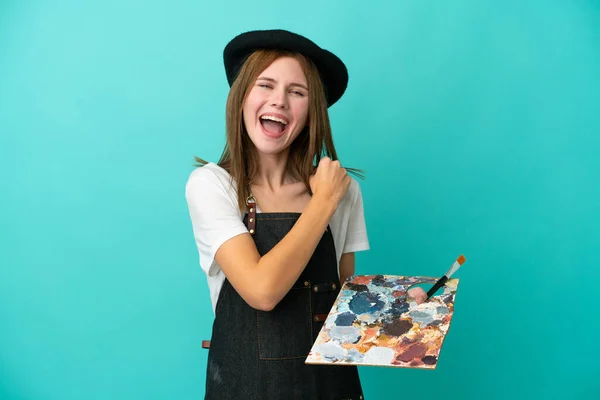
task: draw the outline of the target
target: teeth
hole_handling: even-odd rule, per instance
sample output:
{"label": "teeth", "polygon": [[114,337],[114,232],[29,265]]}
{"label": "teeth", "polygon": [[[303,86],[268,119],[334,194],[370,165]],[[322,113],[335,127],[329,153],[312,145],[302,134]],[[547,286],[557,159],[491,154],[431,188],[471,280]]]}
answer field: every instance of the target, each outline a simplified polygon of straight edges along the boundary
{"label": "teeth", "polygon": [[289,124],[288,123],[288,121],[269,115],[265,115],[259,118],[263,119],[270,120],[281,123],[285,125]]}

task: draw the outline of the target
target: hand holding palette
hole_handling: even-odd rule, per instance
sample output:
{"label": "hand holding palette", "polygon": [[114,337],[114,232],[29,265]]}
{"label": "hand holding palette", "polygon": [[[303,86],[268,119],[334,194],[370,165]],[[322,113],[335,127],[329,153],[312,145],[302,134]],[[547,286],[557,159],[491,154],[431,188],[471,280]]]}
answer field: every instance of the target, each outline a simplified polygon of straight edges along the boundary
{"label": "hand holding palette", "polygon": [[417,284],[424,283],[435,283],[438,278],[377,275],[350,277],[344,284],[306,360],[306,364],[382,366],[430,369],[435,369],[444,339],[449,329],[454,309],[454,301],[459,279],[450,279],[445,282],[443,294],[432,297],[421,305],[406,295],[409,288]]}

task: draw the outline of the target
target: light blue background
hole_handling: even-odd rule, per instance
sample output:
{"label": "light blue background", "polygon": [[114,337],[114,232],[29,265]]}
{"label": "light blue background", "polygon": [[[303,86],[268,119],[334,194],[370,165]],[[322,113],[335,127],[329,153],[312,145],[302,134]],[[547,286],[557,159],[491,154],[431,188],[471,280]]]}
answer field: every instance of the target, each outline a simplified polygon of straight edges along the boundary
{"label": "light blue background", "polygon": [[207,352],[199,344],[210,335],[212,313],[204,274],[200,271],[183,191],[195,154],[216,162],[224,144],[224,106],[228,88],[222,66],[221,51],[228,40],[244,30],[280,27],[301,33],[337,53],[348,65],[351,79],[346,96],[330,110],[337,149],[345,165],[366,169],[367,180],[361,182],[372,250],[358,255],[357,272],[440,276],[461,252],[468,258],[461,271],[456,313],[436,371],[360,368],[367,399],[430,398],[459,399],[590,398],[599,397],[597,288],[600,210],[600,3],[594,0],[494,1],[254,1],[0,1],[0,396],[1,400],[202,399]]}

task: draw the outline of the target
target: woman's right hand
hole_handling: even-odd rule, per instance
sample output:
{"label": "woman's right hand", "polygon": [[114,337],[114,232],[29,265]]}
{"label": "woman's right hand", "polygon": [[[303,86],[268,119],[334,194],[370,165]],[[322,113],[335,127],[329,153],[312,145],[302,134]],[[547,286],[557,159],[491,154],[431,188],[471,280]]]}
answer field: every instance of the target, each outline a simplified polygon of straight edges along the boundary
{"label": "woman's right hand", "polygon": [[329,157],[325,157],[320,160],[315,174],[311,176],[309,181],[313,197],[317,197],[335,202],[335,206],[337,206],[348,190],[351,180],[345,169],[341,167],[339,161],[332,161]]}

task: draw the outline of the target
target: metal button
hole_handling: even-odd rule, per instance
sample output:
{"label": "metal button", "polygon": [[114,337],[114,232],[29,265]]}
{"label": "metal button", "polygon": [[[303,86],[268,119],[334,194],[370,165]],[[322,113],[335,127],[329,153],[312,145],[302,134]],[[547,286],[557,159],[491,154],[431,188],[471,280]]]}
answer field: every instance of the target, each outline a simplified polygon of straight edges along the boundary
{"label": "metal button", "polygon": [[332,285],[332,289],[334,289],[334,291],[337,287],[335,283],[333,284]]}
{"label": "metal button", "polygon": [[254,212],[254,208],[251,208],[250,207],[249,212],[253,213],[251,212]]}
{"label": "metal button", "polygon": [[318,287],[316,286],[313,288],[314,292],[318,292]]}
{"label": "metal button", "polygon": [[311,284],[307,281],[305,281],[304,284],[305,287],[307,287]]}
{"label": "metal button", "polygon": [[250,218],[249,221],[251,224],[253,222],[253,218]]}
{"label": "metal button", "polygon": [[250,229],[250,233],[253,234],[255,233],[254,229]]}

